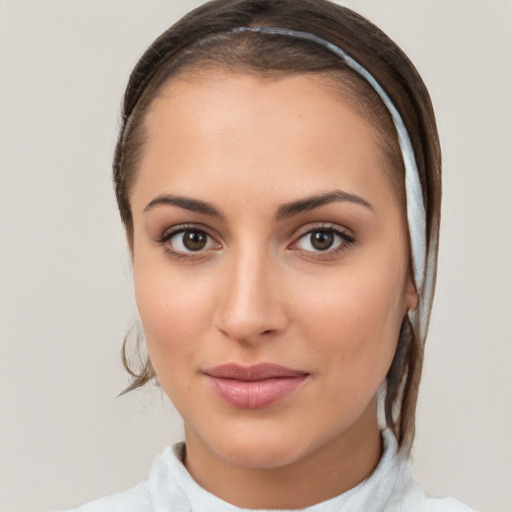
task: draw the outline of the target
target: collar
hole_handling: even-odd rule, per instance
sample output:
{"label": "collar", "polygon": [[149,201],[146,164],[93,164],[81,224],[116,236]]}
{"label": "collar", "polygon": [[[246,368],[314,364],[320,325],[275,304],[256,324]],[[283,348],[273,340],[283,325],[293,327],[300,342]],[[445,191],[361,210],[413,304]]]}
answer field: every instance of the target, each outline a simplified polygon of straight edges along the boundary
{"label": "collar", "polygon": [[[404,494],[412,479],[412,465],[405,453],[398,451],[396,439],[388,428],[380,432],[383,440],[383,454],[379,463],[371,475],[355,487],[340,495],[302,510],[306,512],[380,512],[399,496]],[[185,450],[185,443],[178,443],[168,448],[156,460],[153,466],[147,483],[154,509],[159,512],[249,512],[250,509],[239,508],[215,496],[198,485],[189,474],[182,461]],[[259,509],[259,512],[275,512],[277,511]]]}

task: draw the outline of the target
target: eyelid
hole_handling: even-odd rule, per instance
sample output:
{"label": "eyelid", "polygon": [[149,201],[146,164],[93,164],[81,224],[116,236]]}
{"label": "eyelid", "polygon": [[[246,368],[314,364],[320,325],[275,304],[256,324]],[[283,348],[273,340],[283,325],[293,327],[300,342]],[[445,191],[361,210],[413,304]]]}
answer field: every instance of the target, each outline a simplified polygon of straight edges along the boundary
{"label": "eyelid", "polygon": [[[315,259],[327,259],[335,257],[340,253],[349,249],[356,241],[350,230],[337,224],[326,222],[320,222],[316,223],[310,223],[300,228],[293,236],[293,240],[286,248],[305,254],[307,257]],[[222,247],[222,243],[218,241],[220,237],[212,232],[210,228],[200,223],[194,224],[187,223],[173,226],[166,229],[161,236],[154,239],[159,245],[163,246],[165,251],[172,256],[176,258],[189,259],[198,259],[203,258]],[[171,248],[167,242],[174,236],[187,231],[200,231],[206,234],[209,238],[215,242],[216,247],[198,250],[199,251],[182,251]],[[325,250],[307,250],[296,247],[302,238],[315,231],[327,231],[333,233],[342,240],[334,249],[329,248]]]}
{"label": "eyelid", "polygon": [[[294,241],[288,246],[288,248],[302,253],[311,258],[318,259],[328,259],[336,256],[340,253],[349,249],[355,244],[356,240],[349,230],[339,225],[331,223],[322,222],[317,224],[312,223],[302,227],[294,237]],[[302,249],[296,246],[304,237],[316,231],[324,231],[331,232],[342,239],[342,242],[332,249],[330,248],[323,251],[319,250],[314,251]]]}
{"label": "eyelid", "polygon": [[[189,259],[200,258],[204,258],[207,254],[219,249],[223,245],[218,241],[218,237],[212,234],[209,228],[201,224],[181,224],[166,229],[161,236],[157,237],[155,240],[159,245],[163,246],[165,251],[172,256],[178,258],[185,258]],[[197,231],[205,233],[209,239],[215,242],[216,246],[217,247],[204,249],[196,251],[182,251],[171,248],[167,243],[170,240],[175,236],[181,233],[187,232],[188,231]]]}
{"label": "eyelid", "polygon": [[299,228],[293,236],[294,240],[297,240],[309,233],[316,231],[332,231],[348,239],[354,240],[354,236],[352,233],[352,231],[338,224],[333,223],[329,222],[313,222],[305,225]]}
{"label": "eyelid", "polygon": [[176,234],[181,232],[188,231],[201,231],[205,233],[209,236],[215,239],[219,238],[214,234],[212,234],[212,230],[208,227],[200,223],[186,223],[182,224],[174,225],[163,230],[162,235],[155,239],[156,242],[162,242]]}

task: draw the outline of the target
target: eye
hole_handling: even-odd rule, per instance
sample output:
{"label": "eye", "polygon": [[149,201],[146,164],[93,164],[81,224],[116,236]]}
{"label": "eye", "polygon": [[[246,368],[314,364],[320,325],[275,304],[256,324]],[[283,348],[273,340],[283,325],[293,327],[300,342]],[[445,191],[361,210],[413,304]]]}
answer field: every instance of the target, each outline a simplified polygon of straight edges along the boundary
{"label": "eye", "polygon": [[219,248],[219,244],[205,231],[197,228],[178,228],[165,234],[158,242],[166,246],[166,248],[169,252],[177,254],[182,254],[199,253],[207,250]]}
{"label": "eye", "polygon": [[295,242],[294,247],[295,248],[302,251],[320,253],[333,253],[348,246],[355,241],[354,239],[346,233],[332,227],[325,227],[312,229],[308,231]]}

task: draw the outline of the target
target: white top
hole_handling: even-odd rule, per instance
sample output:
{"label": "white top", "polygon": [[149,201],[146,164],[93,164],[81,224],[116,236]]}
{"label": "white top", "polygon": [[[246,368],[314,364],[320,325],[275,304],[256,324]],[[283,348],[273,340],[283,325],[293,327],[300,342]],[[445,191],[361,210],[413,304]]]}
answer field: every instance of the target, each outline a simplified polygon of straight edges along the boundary
{"label": "white top", "polygon": [[[302,510],[306,512],[472,512],[471,508],[452,498],[439,499],[426,496],[422,488],[412,477],[412,463],[402,452],[398,452],[396,440],[390,430],[383,430],[384,453],[376,469],[368,478],[352,489],[336,497]],[[116,494],[91,502],[69,512],[245,512],[250,510],[237,507],[222,500],[200,487],[189,474],[182,462],[185,444],[180,443],[166,449],[154,462],[148,480],[127,491]]]}

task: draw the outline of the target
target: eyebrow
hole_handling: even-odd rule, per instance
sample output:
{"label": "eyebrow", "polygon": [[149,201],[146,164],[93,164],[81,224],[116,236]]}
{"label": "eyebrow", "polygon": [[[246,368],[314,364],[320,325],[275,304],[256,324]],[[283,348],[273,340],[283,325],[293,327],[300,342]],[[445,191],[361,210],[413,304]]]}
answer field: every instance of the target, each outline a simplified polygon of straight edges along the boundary
{"label": "eyebrow", "polygon": [[362,197],[336,189],[332,191],[312,196],[296,201],[284,204],[277,209],[276,219],[280,220],[307,211],[335,202],[349,202],[363,206],[373,211],[372,205]]}
{"label": "eyebrow", "polygon": [[[303,199],[283,204],[278,208],[275,219],[279,220],[335,202],[348,202],[360,205],[372,210],[374,209],[371,204],[359,196],[336,189],[332,191],[307,197]],[[224,215],[214,206],[206,202],[186,197],[168,194],[164,194],[155,198],[142,210],[146,212],[159,205],[166,205],[177,206],[184,209],[206,215],[223,219]]]}
{"label": "eyebrow", "polygon": [[223,218],[223,216],[219,210],[212,205],[203,201],[185,197],[166,194],[165,195],[161,195],[150,201],[143,211],[146,212],[159,205],[170,205],[177,206],[184,209],[196,212],[214,217]]}

